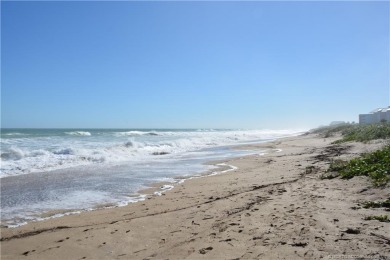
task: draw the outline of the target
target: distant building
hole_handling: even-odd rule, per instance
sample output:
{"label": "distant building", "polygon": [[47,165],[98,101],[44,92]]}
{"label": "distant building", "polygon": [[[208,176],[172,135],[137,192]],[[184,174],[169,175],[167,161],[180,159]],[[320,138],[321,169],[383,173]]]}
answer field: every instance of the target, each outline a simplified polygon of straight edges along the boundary
{"label": "distant building", "polygon": [[382,121],[390,122],[390,106],[386,108],[379,108],[374,110],[367,114],[359,114],[359,124],[371,124],[375,123],[384,122]]}

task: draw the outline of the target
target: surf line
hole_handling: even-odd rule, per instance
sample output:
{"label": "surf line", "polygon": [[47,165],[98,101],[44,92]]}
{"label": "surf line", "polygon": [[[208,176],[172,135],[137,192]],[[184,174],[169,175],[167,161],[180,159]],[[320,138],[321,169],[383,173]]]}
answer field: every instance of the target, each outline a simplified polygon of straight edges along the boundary
{"label": "surf line", "polygon": [[[284,151],[281,149],[271,149],[271,153],[272,152],[278,153]],[[258,154],[258,156],[263,156],[268,154],[270,153],[266,152],[270,150],[265,150],[265,151]]]}
{"label": "surf line", "polygon": [[[217,175],[232,171],[236,170],[239,168],[238,167],[224,163],[220,163],[218,164],[214,164],[217,166],[224,167],[228,167],[228,169],[221,171],[213,171],[209,174],[203,175],[197,175],[187,178],[179,180],[173,183],[174,184],[181,184],[188,180],[200,178],[208,177]],[[164,193],[171,190],[176,186],[173,185],[165,185],[161,186],[159,191],[155,191],[153,194],[157,196],[162,196],[163,194]]]}
{"label": "surf line", "polygon": [[[184,179],[182,179],[174,183],[175,184],[181,184],[188,180],[213,176],[221,174],[228,172],[237,170],[239,168],[235,166],[225,163],[221,163],[217,164],[214,165],[222,167],[226,167],[230,168],[222,171],[213,171],[209,174],[205,175],[197,175]],[[161,191],[155,192],[154,193],[155,195],[160,196],[165,192],[173,189],[175,187],[172,185],[164,185],[160,187]],[[272,149],[273,151],[278,153],[284,151],[281,149]],[[266,152],[265,152],[257,154],[260,156],[263,156],[269,153]]]}
{"label": "surf line", "polygon": [[182,179],[175,183],[180,184],[181,184],[188,180],[200,178],[208,177],[217,175],[232,171],[234,171],[238,169],[238,167],[224,163],[215,164],[215,166],[228,167],[230,168],[222,171],[213,171],[209,174],[203,175],[196,175],[188,178]]}
{"label": "surf line", "polygon": [[37,216],[29,221],[25,221],[20,223],[12,224],[6,224],[7,229],[8,228],[16,228],[31,223],[45,221],[51,219],[59,218],[71,215],[78,215],[87,212],[100,210],[109,209],[127,206],[128,205],[134,203],[140,202],[145,200],[147,196],[146,194],[141,194],[127,201],[119,202],[111,206],[96,207],[92,207],[83,209],[75,210],[70,210],[67,212],[54,214],[54,215],[46,217],[41,217]]}

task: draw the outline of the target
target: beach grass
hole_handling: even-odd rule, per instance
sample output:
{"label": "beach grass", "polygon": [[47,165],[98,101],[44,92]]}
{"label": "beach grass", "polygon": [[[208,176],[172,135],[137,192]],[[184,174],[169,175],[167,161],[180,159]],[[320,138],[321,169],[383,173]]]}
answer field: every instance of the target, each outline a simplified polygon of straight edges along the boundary
{"label": "beach grass", "polygon": [[390,197],[389,199],[382,201],[367,201],[363,203],[363,208],[369,209],[370,208],[385,208],[386,210],[390,210]]}
{"label": "beach grass", "polygon": [[332,143],[336,143],[335,144],[353,141],[362,142],[367,142],[372,140],[381,139],[390,139],[390,123],[383,122],[381,123],[367,125],[351,124],[345,124],[334,126],[324,127],[312,130],[312,133],[316,133],[321,135],[326,138],[334,136],[336,134],[341,134],[342,138]]}
{"label": "beach grass", "polygon": [[336,141],[333,143],[340,143],[352,141],[365,142],[378,139],[386,139],[390,138],[390,123],[382,123],[366,125],[352,125],[346,128],[341,131],[342,139]]}
{"label": "beach grass", "polygon": [[368,216],[363,219],[365,220],[377,220],[381,222],[389,222],[388,215],[380,215],[376,216]]}

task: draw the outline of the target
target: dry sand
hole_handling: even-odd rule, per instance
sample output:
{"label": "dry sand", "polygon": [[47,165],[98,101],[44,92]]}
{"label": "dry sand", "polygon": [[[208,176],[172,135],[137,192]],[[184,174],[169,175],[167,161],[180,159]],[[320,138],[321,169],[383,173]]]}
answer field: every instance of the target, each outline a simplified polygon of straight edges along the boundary
{"label": "dry sand", "polygon": [[[3,228],[1,236],[1,259],[307,259],[360,257],[375,259],[385,259],[390,257],[389,231],[390,223],[363,220],[365,216],[387,214],[383,209],[360,209],[357,203],[369,200],[382,200],[390,197],[389,189],[373,188],[365,177],[356,177],[350,180],[334,179],[320,181],[319,176],[323,173],[332,158],[349,158],[364,152],[376,149],[382,144],[362,144],[330,145],[334,138],[324,139],[314,135],[306,135],[263,144],[249,146],[255,150],[268,150],[266,155],[253,155],[229,160],[224,162],[239,168],[219,175],[188,180],[161,196],[149,196],[147,200],[124,207],[94,211],[30,224],[17,228]],[[307,171],[308,167],[313,166],[311,171]]]}

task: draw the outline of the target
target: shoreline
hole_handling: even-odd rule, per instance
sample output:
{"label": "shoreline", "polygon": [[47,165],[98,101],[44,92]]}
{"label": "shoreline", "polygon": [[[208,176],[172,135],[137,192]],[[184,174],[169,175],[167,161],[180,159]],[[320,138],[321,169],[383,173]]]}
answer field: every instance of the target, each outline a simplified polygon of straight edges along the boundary
{"label": "shoreline", "polygon": [[[273,142],[248,145],[255,149],[275,149],[264,155],[258,154],[223,160],[226,164],[239,167],[228,172],[202,178],[194,178],[178,184],[174,189],[164,192],[164,196],[150,196],[143,201],[116,208],[99,210],[32,223],[16,228],[1,228],[2,258],[7,259],[23,258],[40,259],[60,258],[93,259],[129,258],[134,259],[155,258],[184,259],[226,259],[245,258],[282,259],[315,258],[337,255],[388,256],[390,252],[389,246],[379,239],[375,239],[370,233],[386,236],[385,230],[390,228],[389,223],[362,220],[363,214],[350,208],[365,196],[371,199],[387,198],[390,194],[387,190],[370,188],[370,183],[364,177],[354,178],[348,181],[339,179],[327,180],[319,180],[318,172],[324,171],[334,154],[326,150],[333,138],[324,139],[311,134],[279,139]],[[369,149],[375,149],[378,145],[352,144],[352,148],[337,156],[349,158]],[[352,235],[343,233],[348,227],[357,227],[361,231],[359,235]],[[305,174],[305,169],[313,165],[317,171]]]}
{"label": "shoreline", "polygon": [[[214,161],[207,161],[200,164],[213,167],[211,169],[200,172],[194,172],[189,175],[184,175],[172,176],[172,181],[162,181],[147,183],[144,184],[145,187],[137,190],[127,197],[133,198],[127,201],[117,202],[106,202],[95,205],[89,208],[73,208],[67,209],[59,208],[46,211],[31,217],[32,220],[19,223],[11,224],[1,223],[0,228],[17,228],[32,223],[39,222],[71,215],[77,215],[92,211],[103,210],[128,206],[130,204],[142,202],[152,196],[161,196],[166,192],[173,189],[177,185],[182,183],[182,182],[196,178],[201,178],[226,173],[230,169],[234,170],[235,166],[223,164],[225,161],[243,155],[236,155],[234,156],[229,156],[225,158]],[[290,137],[292,136],[282,137],[274,140],[260,141],[259,143],[221,146],[222,149],[235,150],[252,150],[250,145],[272,142],[276,140]],[[3,177],[6,178],[20,177],[24,175],[18,175],[14,176]],[[38,172],[38,174],[48,174],[45,172]]]}
{"label": "shoreline", "polygon": [[[61,208],[49,210],[36,215],[35,215],[33,220],[14,224],[1,224],[0,228],[16,228],[33,223],[45,221],[52,219],[61,218],[66,216],[82,214],[86,212],[96,211],[124,207],[134,203],[138,203],[144,201],[150,197],[157,196],[162,196],[164,193],[173,189],[178,185],[184,182],[192,179],[208,177],[225,173],[235,169],[235,167],[224,163],[227,160],[235,158],[235,156],[231,157],[226,157],[225,159],[214,161],[207,161],[201,164],[214,167],[210,169],[202,172],[195,172],[191,175],[183,175],[173,176],[171,182],[167,181],[152,182],[148,184],[145,182],[145,188],[141,188],[133,193],[127,196],[131,198],[135,198],[130,200],[121,202],[107,202],[95,205],[89,208],[83,208],[65,209]],[[221,146],[224,148],[228,147],[233,150],[242,145],[231,145],[229,146]],[[251,150],[249,149],[236,149],[239,150]],[[14,176],[8,176],[4,178],[13,177]],[[262,141],[261,143],[267,142]]]}

